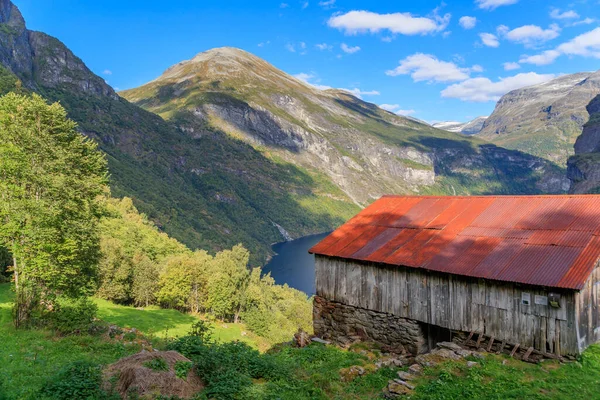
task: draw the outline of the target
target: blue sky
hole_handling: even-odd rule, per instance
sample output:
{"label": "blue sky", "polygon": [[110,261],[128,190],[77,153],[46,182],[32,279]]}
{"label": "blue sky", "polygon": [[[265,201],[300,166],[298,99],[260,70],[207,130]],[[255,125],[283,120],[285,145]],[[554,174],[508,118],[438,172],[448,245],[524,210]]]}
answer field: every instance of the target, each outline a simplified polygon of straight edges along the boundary
{"label": "blue sky", "polygon": [[43,31],[60,39],[94,71],[118,89],[133,88],[154,79],[171,65],[214,47],[235,46],[256,54],[283,70],[315,85],[350,89],[366,100],[395,111],[428,121],[451,120],[463,121],[492,113],[497,98],[508,90],[544,81],[560,74],[600,70],[600,16],[598,0],[472,0],[420,1],[292,0],[272,1],[172,0],[168,1],[128,0],[79,1],[75,0],[15,0],[31,29]]}

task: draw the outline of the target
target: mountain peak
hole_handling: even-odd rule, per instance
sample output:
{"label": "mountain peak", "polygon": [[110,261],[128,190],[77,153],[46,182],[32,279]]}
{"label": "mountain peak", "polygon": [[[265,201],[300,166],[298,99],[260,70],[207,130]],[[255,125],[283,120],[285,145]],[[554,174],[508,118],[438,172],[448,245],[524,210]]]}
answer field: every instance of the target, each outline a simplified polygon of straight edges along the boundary
{"label": "mountain peak", "polygon": [[17,27],[21,28],[24,27],[25,23],[24,19],[18,8],[9,0],[0,0],[0,23],[7,24],[12,27]]}
{"label": "mountain peak", "polygon": [[256,72],[261,68],[263,71],[275,69],[270,64],[258,57],[244,50],[233,47],[221,47],[207,50],[199,53],[189,60],[182,61],[168,68],[158,80],[174,78],[186,80],[193,76],[214,77],[216,76],[227,77],[243,74],[252,70]]}

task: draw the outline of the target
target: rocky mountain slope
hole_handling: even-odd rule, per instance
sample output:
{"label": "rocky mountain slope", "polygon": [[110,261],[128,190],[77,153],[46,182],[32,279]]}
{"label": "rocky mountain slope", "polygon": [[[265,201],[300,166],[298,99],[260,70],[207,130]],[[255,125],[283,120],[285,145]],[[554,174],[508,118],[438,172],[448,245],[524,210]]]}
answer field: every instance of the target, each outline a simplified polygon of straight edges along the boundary
{"label": "rocky mountain slope", "polygon": [[485,122],[488,117],[484,116],[480,116],[468,122],[462,122],[450,121],[440,122],[432,124],[433,127],[451,132],[462,133],[468,135],[472,135],[476,134],[480,132]]}
{"label": "rocky mountain slope", "polygon": [[586,106],[596,95],[600,94],[600,71],[592,73],[580,73],[561,76],[545,83],[511,91],[499,100],[493,113],[485,122],[478,136],[500,146],[525,152],[550,160],[562,166],[566,164],[568,157],[573,154],[573,146],[577,137],[581,134],[584,123],[589,119]]}
{"label": "rocky mountain slope", "polygon": [[301,169],[321,172],[361,207],[385,193],[510,193],[559,192],[566,189],[566,181],[561,172],[543,160],[515,151],[509,151],[463,135],[436,129],[426,124],[393,114],[340,90],[320,90],[298,80],[251,54],[236,48],[220,48],[207,51],[167,69],[159,78],[140,87],[119,93],[130,101],[171,121],[193,136],[193,130],[186,126],[186,121],[194,121],[198,125],[218,128],[273,157],[288,160]]}
{"label": "rocky mountain slope", "polygon": [[587,106],[587,110],[590,116],[588,121],[584,126],[582,134],[578,137],[574,147],[575,151],[575,155],[570,158],[568,162],[568,176],[571,181],[570,193],[600,193],[600,96],[596,96]]}
{"label": "rocky mountain slope", "polygon": [[113,195],[133,197],[137,207],[168,233],[191,247],[216,251],[242,243],[251,250],[255,263],[264,261],[271,250],[270,243],[282,241],[288,234],[294,237],[330,230],[352,215],[358,208],[351,199],[321,174],[301,170],[283,160],[273,160],[244,143],[214,129],[209,129],[192,119],[178,127],[130,103],[116,94],[113,89],[86,67],[84,63],[58,40],[43,33],[27,30],[20,11],[9,0],[0,0],[0,90],[4,93],[10,90],[36,91],[51,101],[60,101],[85,134],[96,140],[108,157]]}

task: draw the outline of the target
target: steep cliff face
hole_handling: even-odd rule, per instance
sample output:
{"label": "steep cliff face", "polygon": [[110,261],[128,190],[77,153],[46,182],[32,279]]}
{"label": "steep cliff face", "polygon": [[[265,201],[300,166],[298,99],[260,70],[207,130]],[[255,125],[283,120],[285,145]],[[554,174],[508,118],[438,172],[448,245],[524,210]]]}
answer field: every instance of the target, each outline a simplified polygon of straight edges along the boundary
{"label": "steep cliff face", "polygon": [[567,158],[573,154],[573,146],[588,118],[586,106],[596,95],[600,94],[600,72],[593,73],[580,73],[562,76],[544,83],[512,91],[505,95],[499,100],[493,113],[485,122],[478,136],[500,146],[525,152],[547,159],[561,165],[565,165]]}
{"label": "steep cliff face", "polygon": [[[559,171],[544,161],[518,152],[507,154],[505,150],[462,135],[436,129],[426,124],[390,113],[340,90],[319,90],[300,81],[251,54],[236,48],[218,48],[201,53],[192,59],[178,63],[167,70],[159,78],[140,87],[120,93],[125,98],[174,122],[182,115],[192,115],[197,123],[222,129],[232,136],[240,138],[258,149],[267,149],[270,154],[289,160],[304,169],[323,173],[358,204],[364,205],[385,193],[467,193],[564,191],[567,184]],[[519,174],[513,169],[518,165],[524,168]]]}
{"label": "steep cliff face", "polygon": [[600,193],[600,96],[596,96],[587,106],[587,110],[590,116],[588,121],[584,126],[582,134],[577,139],[575,146],[575,156],[571,157],[568,162],[568,177],[571,181],[570,193]]}

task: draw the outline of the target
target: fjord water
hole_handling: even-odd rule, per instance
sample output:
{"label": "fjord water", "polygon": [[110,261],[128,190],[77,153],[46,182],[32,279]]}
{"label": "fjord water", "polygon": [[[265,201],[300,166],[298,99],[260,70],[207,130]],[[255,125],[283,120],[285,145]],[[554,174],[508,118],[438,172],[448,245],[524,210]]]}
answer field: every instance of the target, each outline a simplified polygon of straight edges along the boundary
{"label": "fjord water", "polygon": [[307,251],[330,233],[323,233],[314,235],[306,236],[291,241],[278,243],[271,247],[276,254],[266,265],[262,270],[265,274],[270,272],[276,283],[281,285],[285,284],[302,291],[310,296],[315,294],[315,265],[314,256]]}

